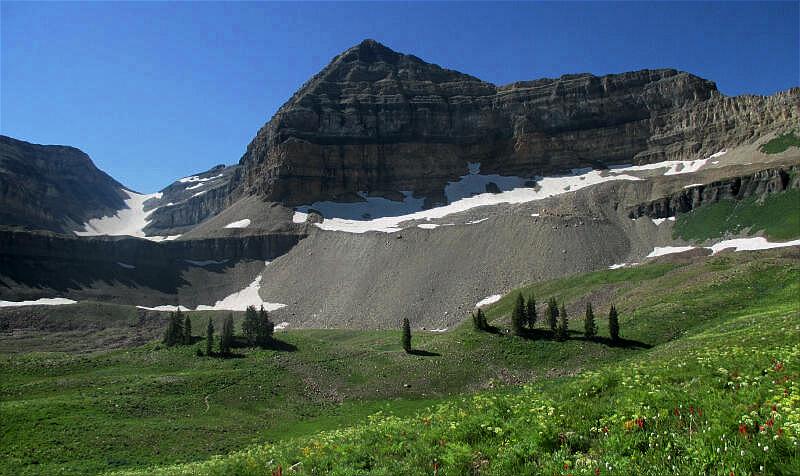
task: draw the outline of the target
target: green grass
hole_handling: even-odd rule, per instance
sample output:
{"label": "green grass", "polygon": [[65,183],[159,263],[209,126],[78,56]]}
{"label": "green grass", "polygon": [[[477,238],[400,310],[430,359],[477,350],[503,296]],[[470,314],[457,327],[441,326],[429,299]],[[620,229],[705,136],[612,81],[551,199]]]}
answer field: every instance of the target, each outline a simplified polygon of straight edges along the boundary
{"label": "green grass", "polygon": [[[797,382],[798,286],[799,259],[789,250],[754,254],[742,253],[716,256],[694,264],[658,264],[598,272],[541,283],[522,291],[535,291],[541,305],[551,294],[567,303],[573,330],[583,327],[579,314],[587,298],[593,300],[602,335],[607,335],[607,306],[612,299],[621,312],[622,337],[656,347],[649,349],[613,346],[574,338],[564,343],[474,332],[466,324],[446,334],[414,332],[414,347],[439,355],[405,355],[399,348],[399,331],[306,330],[281,333],[279,337],[297,351],[244,350],[245,357],[225,360],[194,357],[195,347],[164,349],[155,344],[98,354],[28,353],[0,356],[0,474],[91,474],[117,469],[168,474],[269,474],[279,464],[285,468],[302,460],[300,474],[432,474],[434,460],[442,466],[439,474],[470,474],[475,465],[485,474],[561,474],[564,462],[583,465],[572,474],[590,474],[596,465],[612,464],[616,474],[663,474],[666,468],[656,460],[670,454],[679,469],[675,474],[696,473],[700,461],[708,458],[744,471],[766,462],[775,475],[798,460],[782,440],[769,445],[777,450],[756,461],[755,440],[736,440],[736,451],[745,451],[748,457],[714,456],[714,438],[737,435],[738,419],[752,411],[763,412],[771,387],[767,379],[754,379],[775,357],[784,361],[784,372]],[[664,413],[679,405],[703,407],[710,423],[691,432]],[[723,366],[754,383],[744,391],[727,389],[715,366]],[[510,309],[511,294],[486,311],[493,324],[504,328]],[[646,431],[624,428],[637,414],[648,417]],[[793,420],[781,409],[787,442]],[[596,431],[604,425],[611,429],[608,438]],[[721,474],[715,465],[708,474]]]}
{"label": "green grass", "polygon": [[774,154],[781,153],[787,150],[791,147],[800,147],[800,138],[793,131],[779,136],[762,145],[760,149],[763,153],[770,154]]}
{"label": "green grass", "polygon": [[753,197],[738,201],[734,200],[724,200],[695,209],[688,213],[678,215],[673,231],[673,237],[702,242],[706,240],[723,237],[727,234],[739,234],[745,231],[752,234],[763,231],[768,238],[775,240],[787,240],[800,237],[800,190],[793,189],[782,192],[768,195],[761,203]]}

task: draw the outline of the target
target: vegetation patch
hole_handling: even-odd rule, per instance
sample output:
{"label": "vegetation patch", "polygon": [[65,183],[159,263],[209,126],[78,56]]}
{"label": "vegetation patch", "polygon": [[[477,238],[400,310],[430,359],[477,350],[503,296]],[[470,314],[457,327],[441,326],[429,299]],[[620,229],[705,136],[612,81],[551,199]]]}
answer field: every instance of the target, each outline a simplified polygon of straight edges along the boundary
{"label": "vegetation patch", "polygon": [[800,237],[800,190],[792,189],[783,192],[767,195],[762,202],[753,197],[742,200],[724,200],[697,208],[687,213],[678,215],[673,230],[673,237],[688,240],[703,241],[722,237],[728,234],[737,234],[744,233],[753,234],[763,231],[769,239],[782,241]]}
{"label": "vegetation patch", "polygon": [[762,145],[760,151],[766,154],[775,154],[784,152],[791,147],[800,147],[800,138],[793,131],[779,136]]}

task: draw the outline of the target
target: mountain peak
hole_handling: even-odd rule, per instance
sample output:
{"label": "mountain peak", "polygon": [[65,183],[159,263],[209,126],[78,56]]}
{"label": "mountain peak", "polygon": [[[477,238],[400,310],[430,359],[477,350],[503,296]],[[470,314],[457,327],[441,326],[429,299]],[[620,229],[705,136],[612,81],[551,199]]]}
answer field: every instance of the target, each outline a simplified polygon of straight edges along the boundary
{"label": "mountain peak", "polygon": [[366,63],[385,62],[390,63],[394,63],[404,55],[393,50],[373,39],[366,39],[343,52],[340,56],[345,62],[358,61]]}

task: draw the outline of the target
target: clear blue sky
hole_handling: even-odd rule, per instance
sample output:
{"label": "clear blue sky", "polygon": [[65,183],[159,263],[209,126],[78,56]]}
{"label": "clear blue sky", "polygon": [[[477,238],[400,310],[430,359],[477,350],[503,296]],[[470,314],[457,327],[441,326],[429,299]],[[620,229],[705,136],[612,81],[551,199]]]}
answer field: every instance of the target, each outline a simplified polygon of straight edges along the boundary
{"label": "clear blue sky", "polygon": [[86,151],[98,166],[134,190],[152,193],[178,178],[222,163],[235,164],[256,132],[303,82],[327,64],[336,54],[366,38],[374,38],[392,48],[497,84],[578,72],[601,74],[646,68],[675,67],[716,81],[723,94],[769,94],[799,85],[799,2],[631,3],[323,3],[14,3],[0,2],[0,133],[32,142],[73,145]]}

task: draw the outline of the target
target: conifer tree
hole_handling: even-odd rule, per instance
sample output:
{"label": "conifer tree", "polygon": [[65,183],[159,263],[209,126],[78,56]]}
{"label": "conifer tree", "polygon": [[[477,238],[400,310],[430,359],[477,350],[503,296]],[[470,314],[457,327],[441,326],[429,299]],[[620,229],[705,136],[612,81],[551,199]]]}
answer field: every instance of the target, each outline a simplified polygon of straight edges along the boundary
{"label": "conifer tree", "polygon": [[183,329],[183,341],[184,345],[192,345],[192,334],[191,321],[187,313],[184,320]]}
{"label": "conifer tree", "polygon": [[609,330],[610,336],[613,341],[619,341],[619,325],[618,314],[616,308],[612,303],[609,313]]}
{"label": "conifer tree", "polygon": [[591,302],[587,302],[586,309],[584,324],[584,331],[585,337],[589,339],[593,339],[597,334],[597,325],[595,321],[595,317],[593,313]]}
{"label": "conifer tree", "polygon": [[477,331],[483,330],[481,325],[480,318],[480,317],[477,311],[471,314],[473,329]]}
{"label": "conifer tree", "polygon": [[548,302],[546,312],[547,323],[549,328],[550,328],[551,332],[555,332],[557,327],[557,322],[559,314],[558,307],[557,303],[555,299],[551,297]]}
{"label": "conifer tree", "polygon": [[251,305],[246,308],[245,315],[242,325],[242,332],[245,339],[249,345],[257,345],[257,340],[259,325],[259,317],[255,307]]}
{"label": "conifer tree", "polygon": [[170,313],[168,325],[163,340],[164,344],[170,347],[184,342],[184,338],[183,326],[182,319],[182,315],[179,309],[177,313]]}
{"label": "conifer tree", "polygon": [[404,351],[408,353],[411,352],[411,334],[410,323],[408,319],[404,317],[402,327],[402,344]]}
{"label": "conifer tree", "polygon": [[264,309],[263,304],[258,312],[256,336],[256,344],[261,347],[267,346],[271,343],[274,331],[274,324],[270,321],[268,312]]}
{"label": "conifer tree", "polygon": [[527,320],[524,299],[520,292],[517,296],[511,317],[512,330],[515,335],[522,335],[524,332],[524,325]]}
{"label": "conifer tree", "polygon": [[559,311],[559,319],[558,326],[556,332],[556,336],[557,340],[563,341],[568,338],[568,317],[563,302]]}
{"label": "conifer tree", "polygon": [[480,321],[484,331],[489,331],[490,327],[487,320],[484,312],[480,309],[479,310]]}
{"label": "conifer tree", "polygon": [[206,355],[210,357],[213,353],[213,340],[214,328],[213,323],[211,318],[209,317],[207,325],[206,334]]}
{"label": "conifer tree", "polygon": [[229,314],[229,315],[224,322],[220,339],[220,353],[222,356],[226,356],[230,355],[233,343],[234,333],[233,315]]}
{"label": "conifer tree", "polygon": [[528,328],[532,330],[535,326],[537,320],[537,316],[535,296],[534,297],[533,293],[527,301],[526,306],[526,312],[527,322]]}

